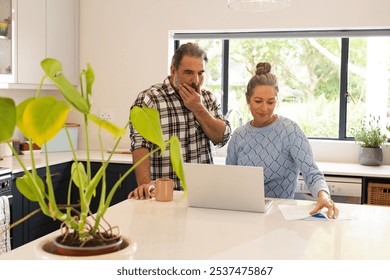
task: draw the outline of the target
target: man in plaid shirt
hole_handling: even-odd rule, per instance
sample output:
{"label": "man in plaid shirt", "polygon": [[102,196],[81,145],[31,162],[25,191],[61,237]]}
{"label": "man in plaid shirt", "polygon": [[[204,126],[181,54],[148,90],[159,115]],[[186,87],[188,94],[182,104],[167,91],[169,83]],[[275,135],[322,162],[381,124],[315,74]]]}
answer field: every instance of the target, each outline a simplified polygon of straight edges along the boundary
{"label": "man in plaid shirt", "polygon": [[[139,94],[131,107],[144,105],[158,110],[160,114],[160,119],[164,140],[167,141],[172,135],[176,135],[180,140],[184,162],[207,163],[213,164],[210,140],[216,145],[223,146],[228,142],[231,131],[229,123],[223,116],[219,105],[214,95],[210,92],[201,88],[204,78],[205,66],[208,60],[206,52],[195,43],[187,43],[180,46],[173,56],[169,76],[160,84],[156,84]],[[175,174],[170,163],[168,148],[162,156],[158,153],[153,154],[149,159],[142,162],[135,171],[138,187],[129,194],[129,198],[141,199],[150,198],[148,190],[151,181],[160,178],[167,177],[175,180],[175,190],[182,190],[179,180]],[[130,123],[131,150],[134,164],[151,150],[155,148],[155,144],[145,141]]]}

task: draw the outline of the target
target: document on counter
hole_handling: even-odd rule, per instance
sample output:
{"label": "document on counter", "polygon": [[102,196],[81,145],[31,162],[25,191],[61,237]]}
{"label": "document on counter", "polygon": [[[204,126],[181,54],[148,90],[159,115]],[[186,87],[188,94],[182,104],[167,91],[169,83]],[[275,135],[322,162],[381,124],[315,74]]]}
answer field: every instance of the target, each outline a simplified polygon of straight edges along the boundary
{"label": "document on counter", "polygon": [[[286,221],[287,220],[303,220],[312,221],[317,220],[315,221],[322,220],[330,220],[327,216],[327,208],[325,208],[325,207],[316,213],[317,214],[311,215],[309,214],[313,209],[315,206],[314,204],[312,205],[278,205],[279,208],[283,215]],[[355,219],[352,217],[346,217],[341,215],[335,220],[350,220]]]}

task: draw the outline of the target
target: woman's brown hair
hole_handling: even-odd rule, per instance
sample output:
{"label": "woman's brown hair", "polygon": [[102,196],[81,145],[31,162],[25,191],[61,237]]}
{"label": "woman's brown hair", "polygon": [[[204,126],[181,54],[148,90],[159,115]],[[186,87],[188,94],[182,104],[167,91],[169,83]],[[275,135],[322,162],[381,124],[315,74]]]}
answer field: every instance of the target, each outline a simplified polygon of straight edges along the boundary
{"label": "woman's brown hair", "polygon": [[250,80],[248,83],[247,88],[246,95],[247,103],[249,103],[249,100],[253,93],[254,88],[258,86],[270,86],[274,87],[276,91],[276,95],[277,95],[279,91],[278,82],[276,77],[274,74],[270,73],[271,69],[272,68],[270,63],[268,62],[261,62],[256,65],[256,69],[255,74]]}

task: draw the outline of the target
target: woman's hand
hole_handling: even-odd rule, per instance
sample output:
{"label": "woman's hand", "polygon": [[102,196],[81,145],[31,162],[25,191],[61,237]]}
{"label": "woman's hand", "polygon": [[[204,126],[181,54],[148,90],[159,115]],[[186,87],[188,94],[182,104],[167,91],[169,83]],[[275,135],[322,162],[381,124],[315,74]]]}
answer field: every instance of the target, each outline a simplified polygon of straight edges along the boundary
{"label": "woman's hand", "polygon": [[318,192],[317,203],[316,207],[309,213],[312,215],[316,213],[322,209],[324,207],[328,208],[327,214],[328,218],[332,219],[336,219],[338,217],[339,213],[339,209],[338,209],[328,193],[327,192],[322,190],[322,191]]}

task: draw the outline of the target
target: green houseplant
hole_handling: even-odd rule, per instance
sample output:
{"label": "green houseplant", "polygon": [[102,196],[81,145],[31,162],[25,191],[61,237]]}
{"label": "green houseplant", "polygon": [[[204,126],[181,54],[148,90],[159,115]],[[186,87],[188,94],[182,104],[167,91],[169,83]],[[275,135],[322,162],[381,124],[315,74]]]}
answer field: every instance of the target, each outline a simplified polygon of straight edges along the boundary
{"label": "green houseplant", "polygon": [[[103,223],[105,213],[109,207],[114,194],[122,182],[136,167],[141,161],[133,165],[112,188],[110,192],[106,193],[106,169],[110,162],[113,152],[105,160],[100,133],[102,129],[110,132],[116,141],[113,150],[114,152],[123,137],[130,121],[143,137],[159,146],[143,158],[142,161],[155,152],[164,152],[169,144],[171,162],[176,173],[185,187],[184,175],[179,139],[173,135],[166,143],[163,139],[160,124],[158,111],[145,107],[134,107],[130,113],[130,120],[122,127],[118,126],[91,113],[92,101],[92,88],[94,81],[94,73],[90,65],[80,73],[80,90],[72,85],[66,78],[62,72],[62,64],[57,60],[48,57],[41,62],[41,66],[45,74],[42,79],[36,96],[27,99],[16,105],[13,99],[0,96],[0,140],[8,143],[13,134],[16,127],[28,138],[30,145],[30,159],[31,169],[29,170],[10,144],[9,145],[25,174],[16,180],[16,185],[19,191],[28,199],[39,203],[40,211],[53,219],[62,221],[62,235],[61,242],[75,244],[74,246],[86,247],[91,246],[94,242],[101,243],[116,241],[120,238],[120,233],[114,233],[110,225]],[[44,156],[46,160],[46,180],[45,184],[37,174],[37,169],[35,165],[32,144],[35,143],[42,147],[59,132],[61,128],[65,128],[73,155],[67,205],[58,205],[55,198],[50,174],[49,161],[50,154],[44,148]],[[69,112],[73,108],[83,116],[87,158],[85,164],[79,161],[65,124]],[[91,175],[89,132],[89,125],[97,125],[102,164],[95,176]],[[51,80],[66,100],[60,100],[53,96],[47,96],[41,97],[40,93],[43,83],[46,78]],[[89,206],[99,184],[102,189],[97,212],[92,216]],[[79,205],[71,205],[70,196],[71,191],[78,191]],[[12,227],[30,217],[30,215],[14,223]]]}
{"label": "green houseplant", "polygon": [[387,140],[387,134],[383,133],[380,125],[380,117],[370,115],[361,120],[358,126],[352,129],[352,134],[355,138],[355,142],[359,144],[361,148],[360,147],[359,162],[363,165],[368,165],[372,166],[381,165],[383,160],[383,152],[381,147]]}

